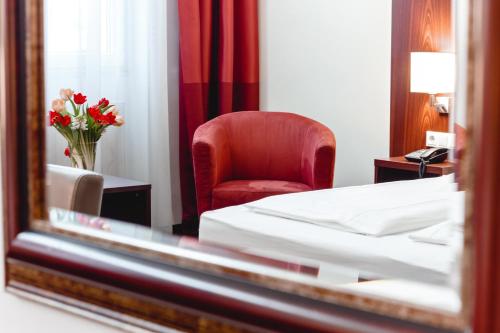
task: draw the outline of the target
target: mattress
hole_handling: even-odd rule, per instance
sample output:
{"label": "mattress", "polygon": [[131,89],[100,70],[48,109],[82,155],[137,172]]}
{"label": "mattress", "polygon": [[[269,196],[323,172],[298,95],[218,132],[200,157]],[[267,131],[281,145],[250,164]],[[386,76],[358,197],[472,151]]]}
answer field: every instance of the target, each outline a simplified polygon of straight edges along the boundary
{"label": "mattress", "polygon": [[344,276],[351,276],[352,282],[358,278],[376,279],[395,278],[414,280],[422,282],[448,285],[457,255],[461,248],[463,234],[458,231],[453,234],[449,246],[412,241],[408,236],[410,232],[396,234],[379,237],[363,235],[275,216],[266,215],[254,212],[243,205],[229,207],[203,213],[200,221],[199,240],[206,243],[219,244],[232,247],[245,252],[262,255],[267,255],[279,259],[291,260],[309,265],[318,265],[321,273],[327,271],[334,282],[345,283],[350,280],[335,279],[336,272],[345,272]]}

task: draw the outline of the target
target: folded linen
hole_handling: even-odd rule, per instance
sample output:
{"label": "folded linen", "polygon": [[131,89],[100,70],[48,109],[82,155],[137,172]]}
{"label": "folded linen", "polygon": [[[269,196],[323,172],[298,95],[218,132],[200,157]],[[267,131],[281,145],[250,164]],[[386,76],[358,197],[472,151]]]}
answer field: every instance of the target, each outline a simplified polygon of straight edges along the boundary
{"label": "folded linen", "polygon": [[368,235],[379,236],[419,229],[442,222],[448,219],[452,195],[456,190],[453,174],[441,177],[348,187],[306,192],[281,195],[269,197],[244,205],[257,213],[282,217],[335,229]]}
{"label": "folded linen", "polygon": [[453,192],[451,195],[449,209],[448,221],[431,226],[411,233],[407,236],[414,241],[442,245],[449,245],[457,237],[454,237],[454,233],[463,233],[464,220],[465,214],[465,192],[462,191],[458,192]]}
{"label": "folded linen", "polygon": [[441,223],[413,232],[407,236],[414,241],[421,242],[442,245],[448,245],[451,238],[456,227],[452,222],[449,221]]}

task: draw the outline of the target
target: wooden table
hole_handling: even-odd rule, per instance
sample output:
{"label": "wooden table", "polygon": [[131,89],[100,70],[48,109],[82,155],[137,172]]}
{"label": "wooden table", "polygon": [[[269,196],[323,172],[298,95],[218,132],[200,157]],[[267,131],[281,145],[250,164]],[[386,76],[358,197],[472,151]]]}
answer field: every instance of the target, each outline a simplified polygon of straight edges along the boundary
{"label": "wooden table", "polygon": [[104,217],[142,225],[149,227],[151,226],[151,184],[129,179],[106,175],[104,175],[104,184],[103,197],[101,211],[101,216]]}
{"label": "wooden table", "polygon": [[[419,178],[419,163],[411,162],[407,161],[402,155],[398,157],[393,157],[374,160],[375,172],[375,183],[378,183],[401,180],[410,180]],[[428,164],[424,178],[440,176],[452,173],[454,172],[454,165],[450,162],[446,161],[442,163]]]}

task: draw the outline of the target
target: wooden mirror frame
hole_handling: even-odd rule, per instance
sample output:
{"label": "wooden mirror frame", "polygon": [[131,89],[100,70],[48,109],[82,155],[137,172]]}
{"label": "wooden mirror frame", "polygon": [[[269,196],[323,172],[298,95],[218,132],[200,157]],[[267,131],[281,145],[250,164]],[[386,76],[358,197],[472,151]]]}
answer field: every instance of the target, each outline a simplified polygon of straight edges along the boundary
{"label": "wooden mirror frame", "polygon": [[[500,32],[500,24],[495,21],[496,14],[500,13],[500,5],[494,0],[471,0],[468,103],[471,110],[467,159],[468,191],[469,222],[466,237],[466,250],[464,256],[464,281],[474,281],[473,285],[464,283],[465,323],[457,323],[454,329],[443,329],[357,309],[319,301],[234,279],[230,279],[172,265],[161,266],[166,279],[132,269],[137,262],[133,259],[47,234],[30,230],[30,221],[46,219],[44,200],[45,152],[44,141],[43,20],[43,0],[0,0],[5,13],[6,51],[5,93],[2,108],[2,159],[6,260],[6,284],[9,291],[89,316],[161,332],[169,327],[192,331],[260,331],[265,330],[321,332],[457,332],[459,327],[470,326],[478,333],[500,332],[500,288],[496,283],[500,275],[500,267],[495,264],[500,255],[500,228],[496,222],[500,217],[500,175],[496,172],[500,167],[500,145],[497,139],[500,128],[500,93],[496,90],[500,85],[500,48],[495,41]],[[106,258],[117,259],[113,265],[106,264],[105,260],[94,260],[92,256],[97,251]]]}

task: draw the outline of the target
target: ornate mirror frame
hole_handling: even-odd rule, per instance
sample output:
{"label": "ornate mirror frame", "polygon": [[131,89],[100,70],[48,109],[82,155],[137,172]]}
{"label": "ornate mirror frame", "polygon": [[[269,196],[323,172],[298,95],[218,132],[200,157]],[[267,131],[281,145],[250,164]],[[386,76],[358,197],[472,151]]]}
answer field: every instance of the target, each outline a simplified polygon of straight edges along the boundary
{"label": "ornate mirror frame", "polygon": [[[161,266],[161,276],[157,266],[139,261],[137,257],[113,253],[82,242],[61,237],[61,230],[49,227],[33,231],[32,222],[47,220],[44,198],[45,154],[44,142],[43,17],[43,0],[2,0],[3,12],[10,13],[1,19],[6,35],[4,86],[5,94],[1,99],[2,159],[7,289],[11,292],[101,320],[111,320],[118,325],[140,327],[160,332],[173,328],[191,331],[240,331],[375,332],[458,332],[472,326],[479,333],[500,332],[500,288],[496,282],[500,276],[500,266],[496,265],[496,258],[500,258],[500,228],[496,222],[500,217],[500,208],[497,203],[500,196],[500,143],[497,138],[500,131],[500,74],[500,57],[500,47],[495,41],[500,32],[500,23],[494,19],[500,11],[500,5],[494,0],[471,0],[470,22],[468,107],[470,115],[466,160],[469,221],[466,231],[466,250],[464,256],[464,281],[475,281],[464,285],[464,316],[459,318],[449,318],[428,312],[415,313],[411,307],[398,307],[393,304],[345,294],[336,295],[337,305],[251,283],[242,279],[219,276],[194,269],[201,261],[174,253],[170,253],[170,261]],[[205,268],[221,269],[205,263]],[[403,319],[414,319],[416,315],[420,323]]]}

